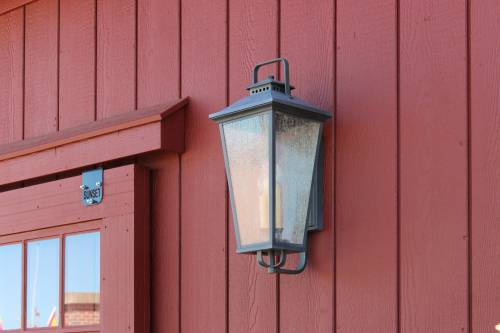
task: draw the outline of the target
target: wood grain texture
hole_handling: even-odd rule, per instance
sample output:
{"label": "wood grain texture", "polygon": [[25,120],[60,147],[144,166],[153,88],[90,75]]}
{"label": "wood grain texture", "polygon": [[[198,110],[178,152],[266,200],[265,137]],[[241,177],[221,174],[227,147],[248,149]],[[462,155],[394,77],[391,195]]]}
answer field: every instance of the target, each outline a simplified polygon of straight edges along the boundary
{"label": "wood grain texture", "polygon": [[[308,266],[305,272],[297,276],[281,275],[280,280],[280,332],[332,332],[334,328],[334,270],[333,195],[333,133],[332,120],[326,126],[323,140],[325,156],[325,175],[324,179],[325,203],[324,217],[325,229],[319,233],[309,235],[310,249]],[[320,0],[309,3],[298,0],[281,0],[281,55],[289,59],[291,82],[296,88],[294,94],[312,103],[329,112],[334,112],[334,65],[335,61],[334,46],[334,21],[335,15],[333,2]]]}
{"label": "wood grain texture", "polygon": [[187,0],[182,2],[182,83],[181,90],[183,96],[190,96],[191,101],[186,114],[186,153],[182,155],[182,185],[181,214],[182,218],[181,285],[181,325],[183,333],[218,333],[226,331],[227,306],[226,301],[227,270],[226,263],[227,250],[226,245],[227,218],[226,211],[227,195],[223,160],[217,125],[208,119],[208,115],[223,108],[226,104],[226,47],[226,23],[227,9],[225,0]]}
{"label": "wood grain texture", "polygon": [[22,139],[23,133],[23,75],[24,41],[23,37],[24,33],[24,9],[22,8],[0,16],[0,115],[0,145]]}
{"label": "wood grain texture", "polygon": [[6,1],[1,1],[0,4],[0,14],[3,14],[9,11],[16,9],[32,2],[36,1],[38,0],[10,0]]}
{"label": "wood grain texture", "polygon": [[25,98],[24,129],[25,139],[49,133],[58,130],[58,120],[58,0],[39,0],[26,6],[25,57]]}
{"label": "wood grain texture", "polygon": [[139,159],[139,163],[146,165],[152,169],[151,207],[152,211],[152,296],[151,300],[152,308],[152,332],[180,332],[179,318],[180,292],[179,287],[181,283],[179,271],[180,263],[180,159],[178,154],[156,154],[152,156]]}
{"label": "wood grain texture", "polygon": [[467,201],[467,90],[466,1],[405,1],[400,2],[400,107],[401,231],[401,329],[405,332],[457,332],[466,331],[468,327],[468,283],[467,222],[468,218]]}
{"label": "wood grain texture", "polygon": [[65,0],[60,2],[60,33],[59,96],[59,128],[63,129],[72,127],[95,120],[95,79],[96,74],[95,67],[96,42],[95,37],[96,21],[96,4],[95,0]]}
{"label": "wood grain texture", "polygon": [[135,0],[98,0],[97,5],[98,14],[97,21],[97,119],[106,118],[136,108],[136,11]]}
{"label": "wood grain texture", "polygon": [[[108,134],[163,121],[164,123],[177,122],[174,116],[177,113],[184,113],[184,107],[188,104],[188,99],[184,98],[185,99],[175,100],[169,103],[154,106],[135,111],[124,113],[116,116],[90,123],[78,126],[72,128],[38,137],[0,146],[0,161],[9,159],[77,142]],[[179,134],[178,138],[172,135],[171,138],[183,142],[183,134]],[[177,129],[171,128],[172,132],[176,133],[183,132],[183,127]]]}
{"label": "wood grain texture", "polygon": [[64,225],[84,221],[99,219],[105,216],[111,217],[127,214],[133,214],[134,210],[133,202],[134,198],[134,177],[133,168],[126,166],[104,171],[104,177],[106,184],[104,198],[102,204],[88,208],[83,206],[80,199],[81,191],[79,187],[81,183],[81,176],[72,177],[67,179],[27,187],[0,193],[0,197],[3,201],[0,206],[0,230],[2,235],[25,232],[54,226],[54,221],[57,221],[57,225]]}
{"label": "wood grain texture", "polygon": [[470,40],[471,72],[470,82],[471,96],[471,149],[472,153],[471,166],[471,238],[472,246],[471,251],[472,305],[472,332],[493,332],[495,325],[500,324],[500,315],[498,311],[500,304],[500,287],[498,283],[500,279],[500,247],[498,243],[498,235],[500,235],[500,225],[498,217],[500,213],[500,204],[498,200],[500,193],[500,145],[500,121],[499,117],[500,99],[500,41],[498,37],[500,29],[500,22],[498,18],[500,11],[500,2],[491,1],[471,2]]}
{"label": "wood grain texture", "polygon": [[[83,141],[73,143],[4,161],[0,165],[0,184],[5,184],[58,173],[112,161],[113,160],[124,158],[162,149],[161,123],[157,122],[138,127],[112,133],[108,135],[100,136]],[[95,148],[100,146],[100,150]],[[36,164],[36,169],[32,166]]]}
{"label": "wood grain texture", "polygon": [[180,19],[179,14],[180,6],[178,0],[145,0],[138,3],[138,87],[138,107],[158,104],[179,97],[180,53]]}
{"label": "wood grain texture", "polygon": [[397,19],[396,2],[392,0],[381,0],[368,3],[361,1],[337,1],[337,140],[336,145],[337,149],[336,216],[337,245],[336,250],[337,329],[341,332],[397,332],[398,295],[397,284],[398,261],[397,254],[397,150]]}
{"label": "wood grain texture", "polygon": [[[229,103],[233,103],[249,94],[246,88],[251,82],[252,67],[257,63],[278,57],[278,28],[276,19],[278,15],[278,1],[249,1],[242,0],[240,1],[231,1],[229,8],[229,83]],[[257,265],[255,256],[237,255],[236,250],[236,242],[234,232],[231,207],[229,205],[228,210],[230,216],[229,227],[229,305],[228,310],[229,332],[245,332],[252,333],[277,332],[278,317],[277,304],[277,276],[268,274],[266,270]],[[262,70],[260,77],[264,78],[266,74],[274,74],[275,67],[269,66]]]}
{"label": "wood grain texture", "polygon": [[[152,280],[153,286],[151,303],[153,307],[151,320],[152,332],[180,332],[180,230],[181,226],[180,215],[180,179],[181,175],[180,156],[176,154],[168,154],[162,153],[141,158],[139,162],[147,165],[153,170],[152,179]],[[180,0],[145,0],[138,2],[138,29],[137,102],[139,107],[153,105],[178,98],[180,93]],[[184,119],[176,125],[169,118],[169,124],[172,124],[172,130],[164,129],[163,133],[175,133],[175,128],[184,128]],[[184,147],[184,139],[181,146]]]}

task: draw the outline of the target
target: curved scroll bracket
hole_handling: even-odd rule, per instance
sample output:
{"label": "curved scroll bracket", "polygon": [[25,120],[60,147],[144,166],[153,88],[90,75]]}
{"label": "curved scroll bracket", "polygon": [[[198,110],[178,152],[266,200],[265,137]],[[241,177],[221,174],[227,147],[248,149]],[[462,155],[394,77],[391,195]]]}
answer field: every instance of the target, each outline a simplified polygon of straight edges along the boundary
{"label": "curved scroll bracket", "polygon": [[[267,268],[269,273],[292,274],[298,274],[304,271],[307,265],[308,258],[307,251],[299,253],[300,257],[300,260],[295,269],[289,269],[281,268],[285,266],[287,259],[287,254],[282,250],[276,251],[272,250],[268,252],[257,251],[257,261],[260,266]],[[266,262],[264,258],[265,256],[269,256],[269,262]],[[276,257],[278,259],[276,262]]]}

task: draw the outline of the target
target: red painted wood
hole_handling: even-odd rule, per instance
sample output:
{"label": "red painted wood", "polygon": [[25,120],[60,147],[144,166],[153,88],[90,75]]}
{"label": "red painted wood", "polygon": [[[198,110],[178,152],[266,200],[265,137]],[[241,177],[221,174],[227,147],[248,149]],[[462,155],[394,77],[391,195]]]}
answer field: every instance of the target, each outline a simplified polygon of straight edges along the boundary
{"label": "red painted wood", "polygon": [[483,1],[479,2],[471,2],[470,42],[471,52],[470,56],[471,68],[470,86],[471,96],[471,169],[471,235],[472,246],[471,250],[472,286],[472,332],[493,332],[495,325],[500,324],[500,315],[498,311],[500,304],[500,268],[499,264],[500,250],[498,243],[498,235],[500,235],[500,225],[497,220],[500,213],[500,204],[497,199],[499,194],[500,179],[498,171],[500,166],[499,134],[500,122],[498,118],[500,90],[500,61],[498,57],[500,50],[500,43],[498,36],[500,29],[500,22],[497,17],[500,12],[500,3],[496,1]]}
{"label": "red painted wood", "polygon": [[95,33],[96,5],[95,0],[65,0],[60,2],[60,32],[59,97],[59,128],[64,129],[93,121],[95,117],[95,65],[96,37]]}
{"label": "red painted wood", "polygon": [[180,53],[180,31],[179,0],[146,0],[138,2],[138,83],[138,107],[158,104],[179,97]]}
{"label": "red painted wood", "polygon": [[23,42],[24,27],[23,23],[24,17],[24,9],[22,8],[0,16],[0,115],[0,145],[22,139],[23,131],[23,51],[24,47]]}
{"label": "red painted wood", "polygon": [[467,93],[466,1],[451,1],[439,2],[428,0],[415,2],[405,0],[400,3],[400,58],[400,144],[401,186],[400,190],[401,212],[401,329],[405,332],[459,332],[468,330],[467,235]]}
{"label": "red painted wood", "polygon": [[82,221],[99,219],[105,216],[117,216],[129,214],[133,214],[134,208],[132,204],[134,199],[134,177],[133,168],[125,166],[104,171],[105,191],[102,204],[88,208],[84,207],[80,200],[81,192],[80,188],[81,182],[81,176],[72,177],[64,180],[48,182],[11,191],[0,193],[0,198],[2,202],[0,206],[0,223],[1,234],[11,234],[46,228],[54,226],[54,221],[57,221],[57,225],[64,225]]}
{"label": "red painted wood", "polygon": [[[251,75],[253,67],[257,63],[277,57],[278,35],[277,17],[278,13],[278,1],[249,1],[242,0],[240,1],[232,1],[230,5],[229,30],[229,103],[234,103],[239,99],[248,95],[246,88],[251,82]],[[277,276],[268,274],[266,270],[257,265],[255,256],[245,256],[236,254],[236,242],[234,232],[231,207],[229,205],[228,212],[230,216],[229,227],[229,278],[228,282],[229,294],[229,306],[228,310],[229,332],[276,332],[278,319],[277,302]],[[271,68],[263,68],[261,78],[273,72],[274,67],[267,66]]]}
{"label": "red painted wood", "polygon": [[147,166],[152,169],[151,205],[152,209],[152,282],[153,288],[151,301],[152,307],[152,324],[153,332],[179,332],[179,316],[180,294],[179,286],[181,282],[179,273],[180,263],[180,245],[179,241],[180,231],[180,157],[176,154],[163,154],[139,159],[139,163]]}
{"label": "red painted wood", "polygon": [[40,0],[26,5],[25,54],[25,100],[24,123],[24,136],[28,138],[46,134],[57,130],[58,122],[58,100],[57,96],[58,88],[58,0]]}
{"label": "red painted wood", "polygon": [[379,0],[368,5],[362,1],[337,1],[337,119],[336,218],[337,324],[338,329],[347,332],[397,332],[398,295],[397,284],[398,261],[397,254],[397,121],[397,20],[396,3],[392,0]]}
{"label": "red painted wood", "polygon": [[4,1],[0,2],[0,14],[3,14],[9,11],[11,11],[18,8],[37,0],[7,0],[9,1]]}
{"label": "red painted wood", "polygon": [[[138,127],[132,128],[125,131],[118,131],[105,136],[101,136],[55,148],[50,149],[8,160],[1,161],[0,180],[0,184],[5,184],[34,178],[89,166],[122,158],[159,150],[162,148],[161,132],[161,123],[157,122]],[[33,168],[35,162],[37,167]],[[100,146],[100,150],[95,148]]]}
{"label": "red painted wood", "polygon": [[136,65],[136,15],[135,0],[97,0],[97,51],[97,118],[102,119],[136,108]]}
{"label": "red painted wood", "polygon": [[[325,228],[321,233],[310,235],[310,254],[308,266],[303,274],[296,276],[281,275],[280,280],[280,332],[332,332],[334,328],[334,267],[333,252],[334,248],[332,187],[333,183],[333,141],[332,121],[325,128],[324,142],[325,154],[325,192],[326,190],[324,217]],[[298,0],[281,1],[281,55],[288,58],[290,65],[291,84],[296,87],[295,94],[331,113],[334,109],[334,64],[335,60],[334,49],[334,5],[332,1],[321,0],[310,3]]]}
{"label": "red painted wood", "polygon": [[[162,122],[167,123],[172,122],[176,123],[175,113],[183,113],[184,109],[188,102],[188,98],[182,99],[177,99],[171,102],[126,113],[68,129],[38,137],[12,143],[0,146],[0,161],[6,160],[40,151],[65,145],[117,132],[124,131],[131,128],[143,126],[148,124]],[[179,129],[171,128],[172,132],[178,133],[184,131],[181,126]],[[179,134],[178,141],[182,141],[182,134]],[[169,133],[168,137],[176,138]]]}
{"label": "red painted wood", "polygon": [[107,170],[104,174],[105,186],[103,203],[92,207],[84,207],[80,200],[80,176],[29,187],[0,194],[4,199],[0,204],[0,242],[12,237],[7,235],[16,233],[27,232],[37,237],[41,236],[50,228],[64,226],[61,230],[78,230],[78,222],[101,220],[104,227],[101,232],[101,259],[103,263],[101,273],[101,306],[102,318],[101,327],[103,332],[149,332],[150,269],[149,190],[149,174],[146,169],[133,165]]}
{"label": "red painted wood", "polygon": [[[153,289],[151,303],[153,307],[151,320],[153,332],[180,332],[180,211],[180,157],[175,154],[157,154],[150,157],[143,158],[139,161],[153,169],[152,184],[152,277]],[[139,107],[153,105],[180,97],[180,1],[174,0],[146,0],[138,2],[138,62],[137,66],[138,84],[137,99]],[[184,128],[184,120],[179,124],[174,124],[169,120],[173,128]],[[176,132],[165,129],[164,133]]]}
{"label": "red painted wood", "polygon": [[226,331],[227,307],[226,301],[227,271],[226,263],[227,257],[226,239],[227,221],[226,206],[227,198],[224,166],[217,125],[208,119],[208,115],[223,108],[226,104],[227,74],[226,62],[226,4],[226,0],[184,0],[182,4],[182,31],[181,49],[182,59],[182,95],[192,97],[186,116],[186,153],[182,154],[181,189],[182,194],[181,205],[182,228],[181,233],[181,325],[183,333],[218,333]]}

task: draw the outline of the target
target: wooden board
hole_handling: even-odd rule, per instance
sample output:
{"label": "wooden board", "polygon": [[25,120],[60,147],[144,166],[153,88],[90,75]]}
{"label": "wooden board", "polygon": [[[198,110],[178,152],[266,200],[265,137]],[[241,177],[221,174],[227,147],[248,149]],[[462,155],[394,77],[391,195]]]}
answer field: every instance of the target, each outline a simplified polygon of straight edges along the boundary
{"label": "wooden board", "polygon": [[471,291],[471,332],[493,332],[495,325],[500,324],[500,315],[498,311],[500,304],[500,247],[498,243],[498,237],[500,233],[500,224],[498,218],[500,214],[500,203],[498,199],[500,188],[500,151],[499,147],[500,131],[499,107],[500,95],[500,41],[498,37],[500,29],[500,22],[498,18],[500,11],[500,3],[496,1],[471,2],[470,13],[470,62],[471,67],[470,86],[470,122],[471,136],[470,140],[471,160],[470,196],[471,204]]}
{"label": "wooden board", "polygon": [[22,8],[0,16],[0,111],[0,144],[10,143],[17,140],[21,140],[23,135],[23,87],[24,59],[24,9]]}
{"label": "wooden board", "polygon": [[[155,151],[182,152],[184,148],[184,107],[187,103],[187,99],[182,99],[169,104],[148,108],[141,112],[131,112],[41,137],[7,145],[0,149],[0,185],[12,183],[54,174],[93,165]],[[37,164],[37,168],[33,168],[33,164]]]}
{"label": "wooden board", "polygon": [[49,133],[58,130],[58,0],[39,0],[26,6],[25,53],[25,99],[24,122],[24,137],[29,138]]}
{"label": "wooden board", "polygon": [[401,222],[401,329],[405,332],[459,332],[468,330],[468,232],[467,107],[467,88],[466,1],[452,1],[438,2],[430,0],[416,1],[405,0],[400,3],[400,156],[401,182],[400,186]]}
{"label": "wooden board", "polygon": [[97,107],[97,119],[106,118],[136,108],[136,0],[97,0]]}
{"label": "wooden board", "polygon": [[[180,247],[180,222],[180,189],[181,167],[179,154],[163,153],[154,156],[142,158],[138,161],[149,166],[152,170],[152,280],[153,290],[151,302],[152,308],[151,326],[153,332],[180,332]],[[180,97],[180,0],[140,0],[138,4],[138,25],[137,102],[139,108],[166,102]]]}
{"label": "wooden board", "polygon": [[223,159],[217,125],[208,119],[208,115],[223,108],[227,102],[227,70],[225,62],[227,54],[226,31],[227,13],[226,0],[184,0],[182,4],[181,54],[182,58],[182,83],[181,90],[183,96],[196,96],[189,105],[186,116],[186,153],[181,156],[181,216],[182,220],[181,243],[181,328],[183,333],[219,333],[227,331],[227,234],[227,195]]}
{"label": "wooden board", "polygon": [[[278,57],[278,1],[268,1],[262,0],[249,2],[245,0],[231,2],[229,9],[229,57],[228,61],[229,79],[229,103],[233,103],[249,94],[246,88],[251,82],[251,75],[254,64]],[[228,214],[230,218],[228,227],[229,233],[229,272],[228,281],[229,303],[228,312],[229,332],[246,332],[251,333],[278,332],[277,281],[277,276],[268,274],[266,270],[256,264],[255,256],[237,255],[236,250],[236,244],[231,209],[228,202]],[[273,66],[269,66],[261,70],[260,78],[265,78],[269,74],[276,74]]]}
{"label": "wooden board", "polygon": [[95,105],[96,101],[95,90],[96,62],[96,0],[65,0],[60,2],[60,53],[59,68],[59,128],[63,129],[72,127],[95,120]]}
{"label": "wooden board", "polygon": [[177,0],[146,0],[138,2],[138,46],[137,81],[138,107],[142,107],[159,104],[180,97],[180,83],[179,79],[180,71],[180,6]]}
{"label": "wooden board", "polygon": [[[66,230],[74,230],[78,228],[78,223],[92,221],[101,228],[101,259],[103,264],[101,274],[101,309],[102,317],[101,328],[103,332],[149,332],[150,319],[150,275],[149,172],[144,168],[133,165],[126,166],[104,171],[104,195],[102,204],[85,208],[81,201],[81,176],[66,179],[23,188],[0,194],[3,200],[0,204],[0,241],[7,241],[13,237],[19,237],[19,233],[27,232],[40,238],[49,228],[60,227]],[[81,329],[56,329],[57,332],[79,332]],[[41,333],[44,330],[34,330]]]}
{"label": "wooden board", "polygon": [[16,9],[37,0],[7,0],[9,1],[4,1],[0,2],[0,14],[4,14],[5,13]]}
{"label": "wooden board", "polygon": [[[280,280],[280,332],[332,332],[334,328],[334,268],[333,188],[333,120],[325,126],[325,134],[323,139],[325,156],[325,175],[324,179],[325,203],[324,217],[325,229],[319,233],[310,235],[310,254],[308,266],[303,274],[296,276],[281,275]],[[295,86],[294,94],[318,106],[328,112],[334,112],[334,65],[335,61],[334,48],[335,37],[334,32],[335,11],[333,2],[320,0],[309,3],[298,0],[281,1],[281,25],[280,30],[281,54],[290,61],[291,84]],[[310,81],[314,78],[314,84]],[[292,265],[297,263],[292,261]]]}
{"label": "wooden board", "polygon": [[104,178],[105,184],[103,204],[86,208],[81,204],[80,195],[81,176],[74,177],[54,182],[49,182],[42,184],[0,193],[0,197],[3,201],[0,206],[0,217],[1,223],[0,227],[2,235],[17,233],[54,226],[54,221],[58,220],[57,225],[63,225],[83,221],[98,219],[104,216],[112,217],[120,215],[133,214],[134,210],[133,204],[134,184],[134,174],[129,167],[121,167],[104,171]]}
{"label": "wooden board", "polygon": [[337,327],[346,332],[398,332],[398,320],[397,193],[397,21],[396,2],[392,0],[372,1],[369,6],[365,1],[337,1],[337,107],[336,204],[336,253]]}

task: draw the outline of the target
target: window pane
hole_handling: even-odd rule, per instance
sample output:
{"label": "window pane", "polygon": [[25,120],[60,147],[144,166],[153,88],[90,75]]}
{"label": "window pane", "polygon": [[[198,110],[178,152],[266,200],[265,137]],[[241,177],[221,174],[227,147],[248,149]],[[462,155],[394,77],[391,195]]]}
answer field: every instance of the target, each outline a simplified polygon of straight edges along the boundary
{"label": "window pane", "polygon": [[90,325],[99,324],[100,318],[100,314],[99,310],[100,304],[100,234],[97,232],[67,236],[65,242],[65,307],[65,326]]}
{"label": "window pane", "polygon": [[307,120],[282,113],[276,113],[277,124],[276,145],[276,239],[280,242],[298,244],[303,242],[309,203],[316,150],[319,138],[320,128],[320,122]]}
{"label": "window pane", "polygon": [[59,320],[59,277],[60,261],[59,238],[45,240],[28,242],[27,251],[27,307],[26,319],[28,328],[43,327],[54,327],[58,326]]}
{"label": "window pane", "polygon": [[270,241],[269,221],[269,139],[270,113],[264,113],[223,124],[223,129],[232,187],[233,202],[236,209],[238,228],[237,232],[242,246]]}
{"label": "window pane", "polygon": [[0,246],[0,327],[0,331],[5,330],[20,329],[21,327],[22,273],[22,244],[14,244],[10,245]]}

